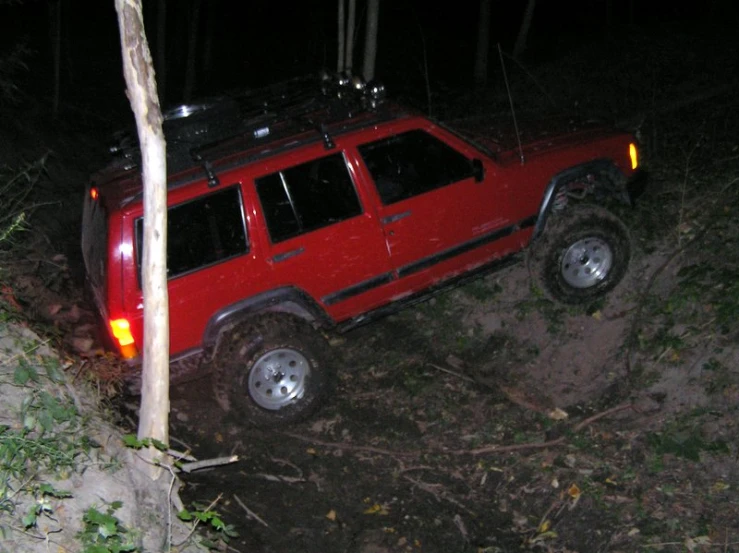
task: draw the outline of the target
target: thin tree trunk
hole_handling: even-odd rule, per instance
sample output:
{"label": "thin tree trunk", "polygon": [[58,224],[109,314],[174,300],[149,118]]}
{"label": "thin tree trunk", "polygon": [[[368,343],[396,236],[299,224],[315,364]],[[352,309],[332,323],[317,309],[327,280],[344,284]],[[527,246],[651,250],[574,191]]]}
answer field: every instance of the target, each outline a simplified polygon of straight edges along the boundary
{"label": "thin tree trunk", "polygon": [[515,44],[513,54],[514,59],[520,60],[526,48],[528,36],[535,7],[535,0],[528,0],[526,8]]}
{"label": "thin tree trunk", "polygon": [[217,0],[211,0],[206,3],[205,18],[205,27],[203,43],[203,50],[201,70],[203,74],[203,78],[204,82],[208,82],[212,74],[211,70],[213,54],[213,40],[215,32],[216,22],[216,18],[219,8]]}
{"label": "thin tree trunk", "polygon": [[157,18],[156,49],[157,61],[156,68],[157,82],[159,97],[161,103],[166,103],[166,32],[167,28],[166,19],[166,14],[167,10],[166,5],[167,0],[158,0],[157,7]]}
{"label": "thin tree trunk", "polygon": [[474,71],[474,83],[481,86],[487,84],[490,25],[490,0],[480,0],[480,5],[478,27],[477,44]]}
{"label": "thin tree trunk", "polygon": [[195,87],[196,72],[197,66],[196,60],[198,41],[198,33],[200,18],[201,0],[192,0],[192,7],[188,40],[188,50],[187,54],[185,83],[183,93],[183,99],[186,104],[191,101]]}
{"label": "thin tree trunk", "polygon": [[[135,117],[141,151],[144,195],[144,244],[142,277],[144,305],[144,343],[141,405],[138,432],[139,439],[152,438],[168,444],[169,388],[169,315],[166,264],[167,220],[166,199],[166,146],[162,128],[162,118],[152,60],[144,29],[141,0],[114,0],[119,22],[124,73],[128,97]],[[162,471],[151,463],[165,454],[150,448],[143,451],[142,468],[155,480]]]}
{"label": "thin tree trunk", "polygon": [[346,46],[344,70],[350,75],[352,74],[353,66],[354,31],[356,15],[356,0],[349,0],[349,4],[346,35]]}
{"label": "thin tree trunk", "polygon": [[365,38],[363,70],[364,79],[368,82],[374,79],[375,71],[377,44],[378,25],[379,19],[379,6],[380,0],[368,0],[366,29]]}
{"label": "thin tree trunk", "polygon": [[344,70],[345,62],[345,50],[346,40],[345,27],[346,23],[345,18],[345,0],[338,0],[338,34],[337,72],[340,73]]}
{"label": "thin tree trunk", "polygon": [[55,0],[49,7],[49,15],[52,30],[51,35],[53,63],[53,89],[52,110],[53,118],[58,116],[60,97],[60,76],[61,54],[61,32],[62,0]]}

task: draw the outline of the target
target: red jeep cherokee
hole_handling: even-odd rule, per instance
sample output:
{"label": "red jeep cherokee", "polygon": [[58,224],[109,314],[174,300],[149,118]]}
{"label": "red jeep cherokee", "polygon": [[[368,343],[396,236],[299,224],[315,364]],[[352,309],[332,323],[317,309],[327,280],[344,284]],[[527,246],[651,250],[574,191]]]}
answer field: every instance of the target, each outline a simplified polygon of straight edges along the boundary
{"label": "red jeep cherokee", "polygon": [[[511,262],[525,247],[546,291],[566,303],[588,302],[612,289],[624,275],[630,258],[629,235],[623,224],[600,205],[611,199],[628,203],[638,164],[635,142],[630,135],[593,126],[561,135],[546,135],[509,149],[495,141],[493,127],[462,135],[431,119],[383,101],[382,86],[325,80],[318,82],[294,81],[206,105],[184,106],[165,115],[169,171],[168,254],[172,371],[212,369],[215,394],[224,409],[235,408],[262,422],[286,422],[305,417],[316,409],[333,381],[333,369],[321,329],[347,330],[426,296],[433,291]],[[143,303],[141,287],[142,187],[136,146],[123,136],[117,160],[91,178],[85,201],[82,244],[88,280],[97,308],[120,355],[137,363],[143,338]]]}

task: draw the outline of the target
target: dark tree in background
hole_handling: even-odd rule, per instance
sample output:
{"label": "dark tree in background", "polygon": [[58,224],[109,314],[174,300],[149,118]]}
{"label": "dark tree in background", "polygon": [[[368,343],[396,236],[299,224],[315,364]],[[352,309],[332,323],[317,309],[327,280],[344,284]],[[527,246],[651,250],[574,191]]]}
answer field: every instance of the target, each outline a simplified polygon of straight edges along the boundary
{"label": "dark tree in background", "polygon": [[183,101],[186,103],[191,102],[195,88],[197,75],[198,45],[199,43],[198,38],[200,30],[200,21],[202,2],[201,0],[191,0],[189,14],[189,28],[187,46],[187,51],[185,79],[183,94]]}
{"label": "dark tree in background", "polygon": [[363,66],[363,76],[366,81],[373,80],[375,75],[375,68],[377,49],[377,40],[379,17],[379,8],[380,0],[368,0],[367,9],[367,18],[365,34],[364,59]]}
{"label": "dark tree in background", "polygon": [[164,103],[166,96],[166,46],[167,24],[166,20],[167,8],[167,0],[158,0],[157,5],[157,13],[156,20],[157,24],[156,41],[156,67],[157,85],[160,102]]}
{"label": "dark tree in background", "polygon": [[474,83],[477,85],[483,85],[487,84],[490,29],[491,20],[490,15],[491,0],[480,0],[480,4],[478,20],[478,28],[476,49],[474,71]]}
{"label": "dark tree in background", "polygon": [[536,0],[528,0],[519,31],[514,45],[513,54],[514,59],[520,60],[527,46],[528,37],[536,3]]}

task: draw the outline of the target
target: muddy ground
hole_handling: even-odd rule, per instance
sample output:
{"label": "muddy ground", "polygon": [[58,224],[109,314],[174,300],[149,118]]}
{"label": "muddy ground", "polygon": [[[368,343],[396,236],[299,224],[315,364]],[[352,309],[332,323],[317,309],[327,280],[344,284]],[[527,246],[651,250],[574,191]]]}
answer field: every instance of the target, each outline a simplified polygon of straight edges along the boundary
{"label": "muddy ground", "polygon": [[[524,263],[438,297],[429,302],[340,337],[331,336],[340,382],[336,395],[314,419],[285,429],[257,428],[247,421],[224,417],[208,393],[209,382],[201,380],[172,389],[172,436],[201,457],[239,454],[240,462],[187,477],[184,498],[206,504],[217,501],[216,508],[241,534],[229,544],[229,550],[279,552],[515,551],[519,550],[578,551],[698,550],[700,544],[726,544],[720,551],[736,551],[739,534],[735,487],[739,480],[735,446],[728,447],[736,433],[732,397],[710,395],[712,373],[701,369],[706,352],[694,352],[688,366],[639,356],[625,346],[645,281],[666,259],[659,253],[637,255],[629,276],[602,307],[564,308],[536,295]],[[655,372],[644,382],[636,382],[629,365],[649,362]],[[672,433],[665,433],[665,422],[686,414],[689,420]],[[710,413],[695,429],[690,414],[702,409]],[[731,348],[730,361],[736,366],[736,350]]]}

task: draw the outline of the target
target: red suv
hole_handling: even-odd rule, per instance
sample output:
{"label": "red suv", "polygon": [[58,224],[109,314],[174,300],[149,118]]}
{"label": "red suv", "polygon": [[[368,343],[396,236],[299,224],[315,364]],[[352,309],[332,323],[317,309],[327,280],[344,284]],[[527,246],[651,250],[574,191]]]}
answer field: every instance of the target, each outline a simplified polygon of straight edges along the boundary
{"label": "red suv", "polygon": [[[427,296],[432,292],[516,260],[527,247],[544,289],[555,298],[566,303],[589,302],[613,288],[623,277],[630,259],[629,235],[623,224],[602,206],[610,201],[629,203],[638,163],[635,141],[629,134],[593,127],[527,140],[521,133],[513,149],[494,140],[494,129],[481,124],[463,132],[383,100],[384,88],[325,79],[319,82],[293,81],[211,104],[184,106],[165,115],[169,167],[168,258],[172,369],[211,370],[216,396],[224,409],[235,408],[261,422],[289,422],[313,413],[332,385],[334,371],[322,329],[345,331]],[[143,304],[141,287],[142,191],[137,149],[123,137],[117,161],[93,176],[86,195],[82,239],[88,282],[98,310],[120,355],[137,363],[143,338]]]}

